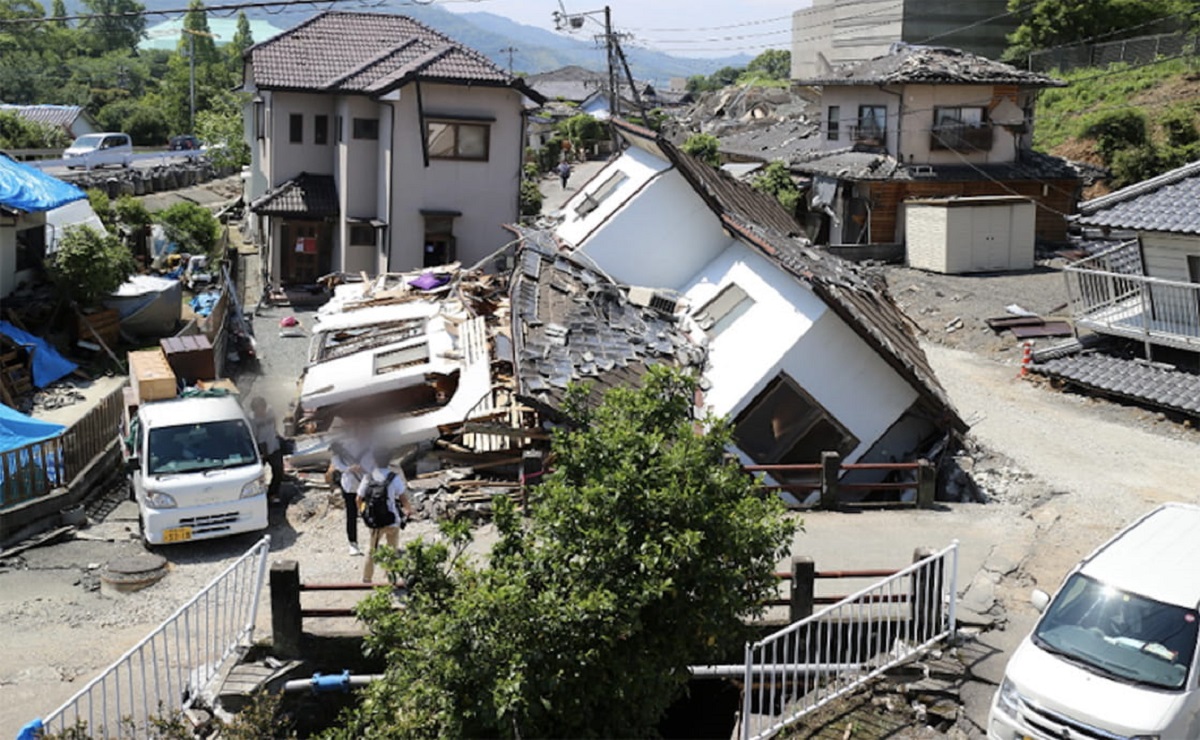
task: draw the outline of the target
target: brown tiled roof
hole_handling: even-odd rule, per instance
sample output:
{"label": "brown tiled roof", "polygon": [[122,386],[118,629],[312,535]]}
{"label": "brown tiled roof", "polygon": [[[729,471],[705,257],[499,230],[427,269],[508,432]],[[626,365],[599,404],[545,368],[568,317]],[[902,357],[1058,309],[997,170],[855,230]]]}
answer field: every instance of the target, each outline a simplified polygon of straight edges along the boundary
{"label": "brown tiled roof", "polygon": [[250,204],[251,211],[258,214],[276,216],[308,216],[317,217],[336,216],[340,211],[337,190],[333,176],[303,173],[269,191]]}
{"label": "brown tiled roof", "polygon": [[800,224],[773,196],[759,191],[695,157],[680,150],[660,134],[619,119],[613,119],[612,124],[629,144],[646,150],[655,155],[664,157],[674,166],[719,218],[728,214],[736,216],[745,222],[755,223],[788,235],[803,233]]}
{"label": "brown tiled roof", "polygon": [[836,66],[831,72],[820,77],[798,80],[797,84],[813,86],[911,84],[978,85],[1007,84],[1034,87],[1064,87],[1067,83],[1045,75],[1021,69],[958,49],[899,44],[889,54],[869,60]]}
{"label": "brown tiled roof", "polygon": [[724,223],[737,237],[781,266],[813,291],[898,373],[915,389],[938,421],[961,431],[968,429],[943,389],[918,342],[911,322],[891,297],[882,279],[865,273],[862,268],[827,252],[816,249],[801,241],[732,217],[725,217]]}
{"label": "brown tiled roof", "polygon": [[382,94],[414,80],[512,87],[542,103],[541,97],[518,78],[508,75],[485,56],[406,16],[358,12],[330,11],[321,14],[271,39],[247,49],[246,56],[251,63],[254,85],[263,89],[273,89]]}

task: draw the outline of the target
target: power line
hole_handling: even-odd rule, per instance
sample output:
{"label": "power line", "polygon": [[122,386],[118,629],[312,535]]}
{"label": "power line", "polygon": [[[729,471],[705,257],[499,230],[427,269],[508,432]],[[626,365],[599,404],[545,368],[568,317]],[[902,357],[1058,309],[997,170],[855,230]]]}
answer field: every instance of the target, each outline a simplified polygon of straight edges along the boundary
{"label": "power line", "polygon": [[698,31],[716,31],[761,25],[792,19],[791,15],[772,18],[717,26],[684,28],[631,28],[630,31],[660,32],[667,33],[688,33]]}
{"label": "power line", "polygon": [[[362,0],[246,0],[241,2],[210,5],[203,8],[206,13],[234,12],[247,9],[263,9],[272,14],[278,14],[304,8],[323,5],[330,9],[337,5],[348,3],[355,3],[362,7],[380,7],[384,3],[373,3]],[[0,19],[0,27],[35,25],[68,21],[88,21],[102,19],[117,19],[154,16],[186,15],[192,9],[186,7],[169,9],[147,9],[107,13],[76,14],[63,16],[12,18]],[[456,2],[480,3],[486,0],[387,0],[391,4],[413,6],[423,6]]]}
{"label": "power line", "polygon": [[[691,40],[660,40],[648,39],[647,43],[674,45],[678,44],[706,43],[778,35],[786,33],[794,33],[794,28],[783,31],[768,32],[760,34],[748,34],[741,36]],[[854,21],[895,11],[903,6],[903,0],[898,1],[866,13],[855,16]],[[792,39],[793,44],[833,37],[858,30],[856,29],[841,29],[826,33]],[[836,25],[846,19],[833,17],[821,22],[809,24],[805,29]]]}

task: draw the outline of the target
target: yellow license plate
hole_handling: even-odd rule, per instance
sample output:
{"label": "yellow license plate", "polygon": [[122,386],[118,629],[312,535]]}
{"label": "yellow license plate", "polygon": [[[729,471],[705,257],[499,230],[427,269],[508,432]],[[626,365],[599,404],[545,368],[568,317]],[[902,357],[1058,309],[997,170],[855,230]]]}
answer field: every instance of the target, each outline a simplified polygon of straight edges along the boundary
{"label": "yellow license plate", "polygon": [[173,543],[187,541],[191,539],[192,535],[192,527],[167,528],[163,532],[163,543]]}

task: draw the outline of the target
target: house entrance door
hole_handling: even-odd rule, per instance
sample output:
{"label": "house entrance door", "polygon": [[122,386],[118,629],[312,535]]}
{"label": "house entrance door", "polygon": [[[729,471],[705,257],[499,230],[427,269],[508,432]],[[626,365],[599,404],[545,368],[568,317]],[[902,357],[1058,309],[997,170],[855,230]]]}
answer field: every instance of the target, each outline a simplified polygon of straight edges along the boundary
{"label": "house entrance door", "polygon": [[287,221],[281,228],[281,281],[285,284],[297,285],[315,283],[317,279],[331,271],[332,235],[330,224],[322,221]]}

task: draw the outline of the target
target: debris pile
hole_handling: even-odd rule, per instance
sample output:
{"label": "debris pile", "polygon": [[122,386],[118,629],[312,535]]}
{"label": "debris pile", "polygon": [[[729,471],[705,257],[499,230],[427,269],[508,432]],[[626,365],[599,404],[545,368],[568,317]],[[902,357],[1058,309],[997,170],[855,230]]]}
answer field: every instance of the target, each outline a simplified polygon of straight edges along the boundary
{"label": "debris pile", "polygon": [[786,89],[751,86],[729,86],[721,90],[702,93],[693,104],[679,112],[672,122],[671,139],[682,139],[693,133],[708,133],[722,138],[741,131],[764,129],[778,123],[787,123],[795,128],[797,134],[806,129],[815,132],[818,124],[814,103],[803,94]]}

